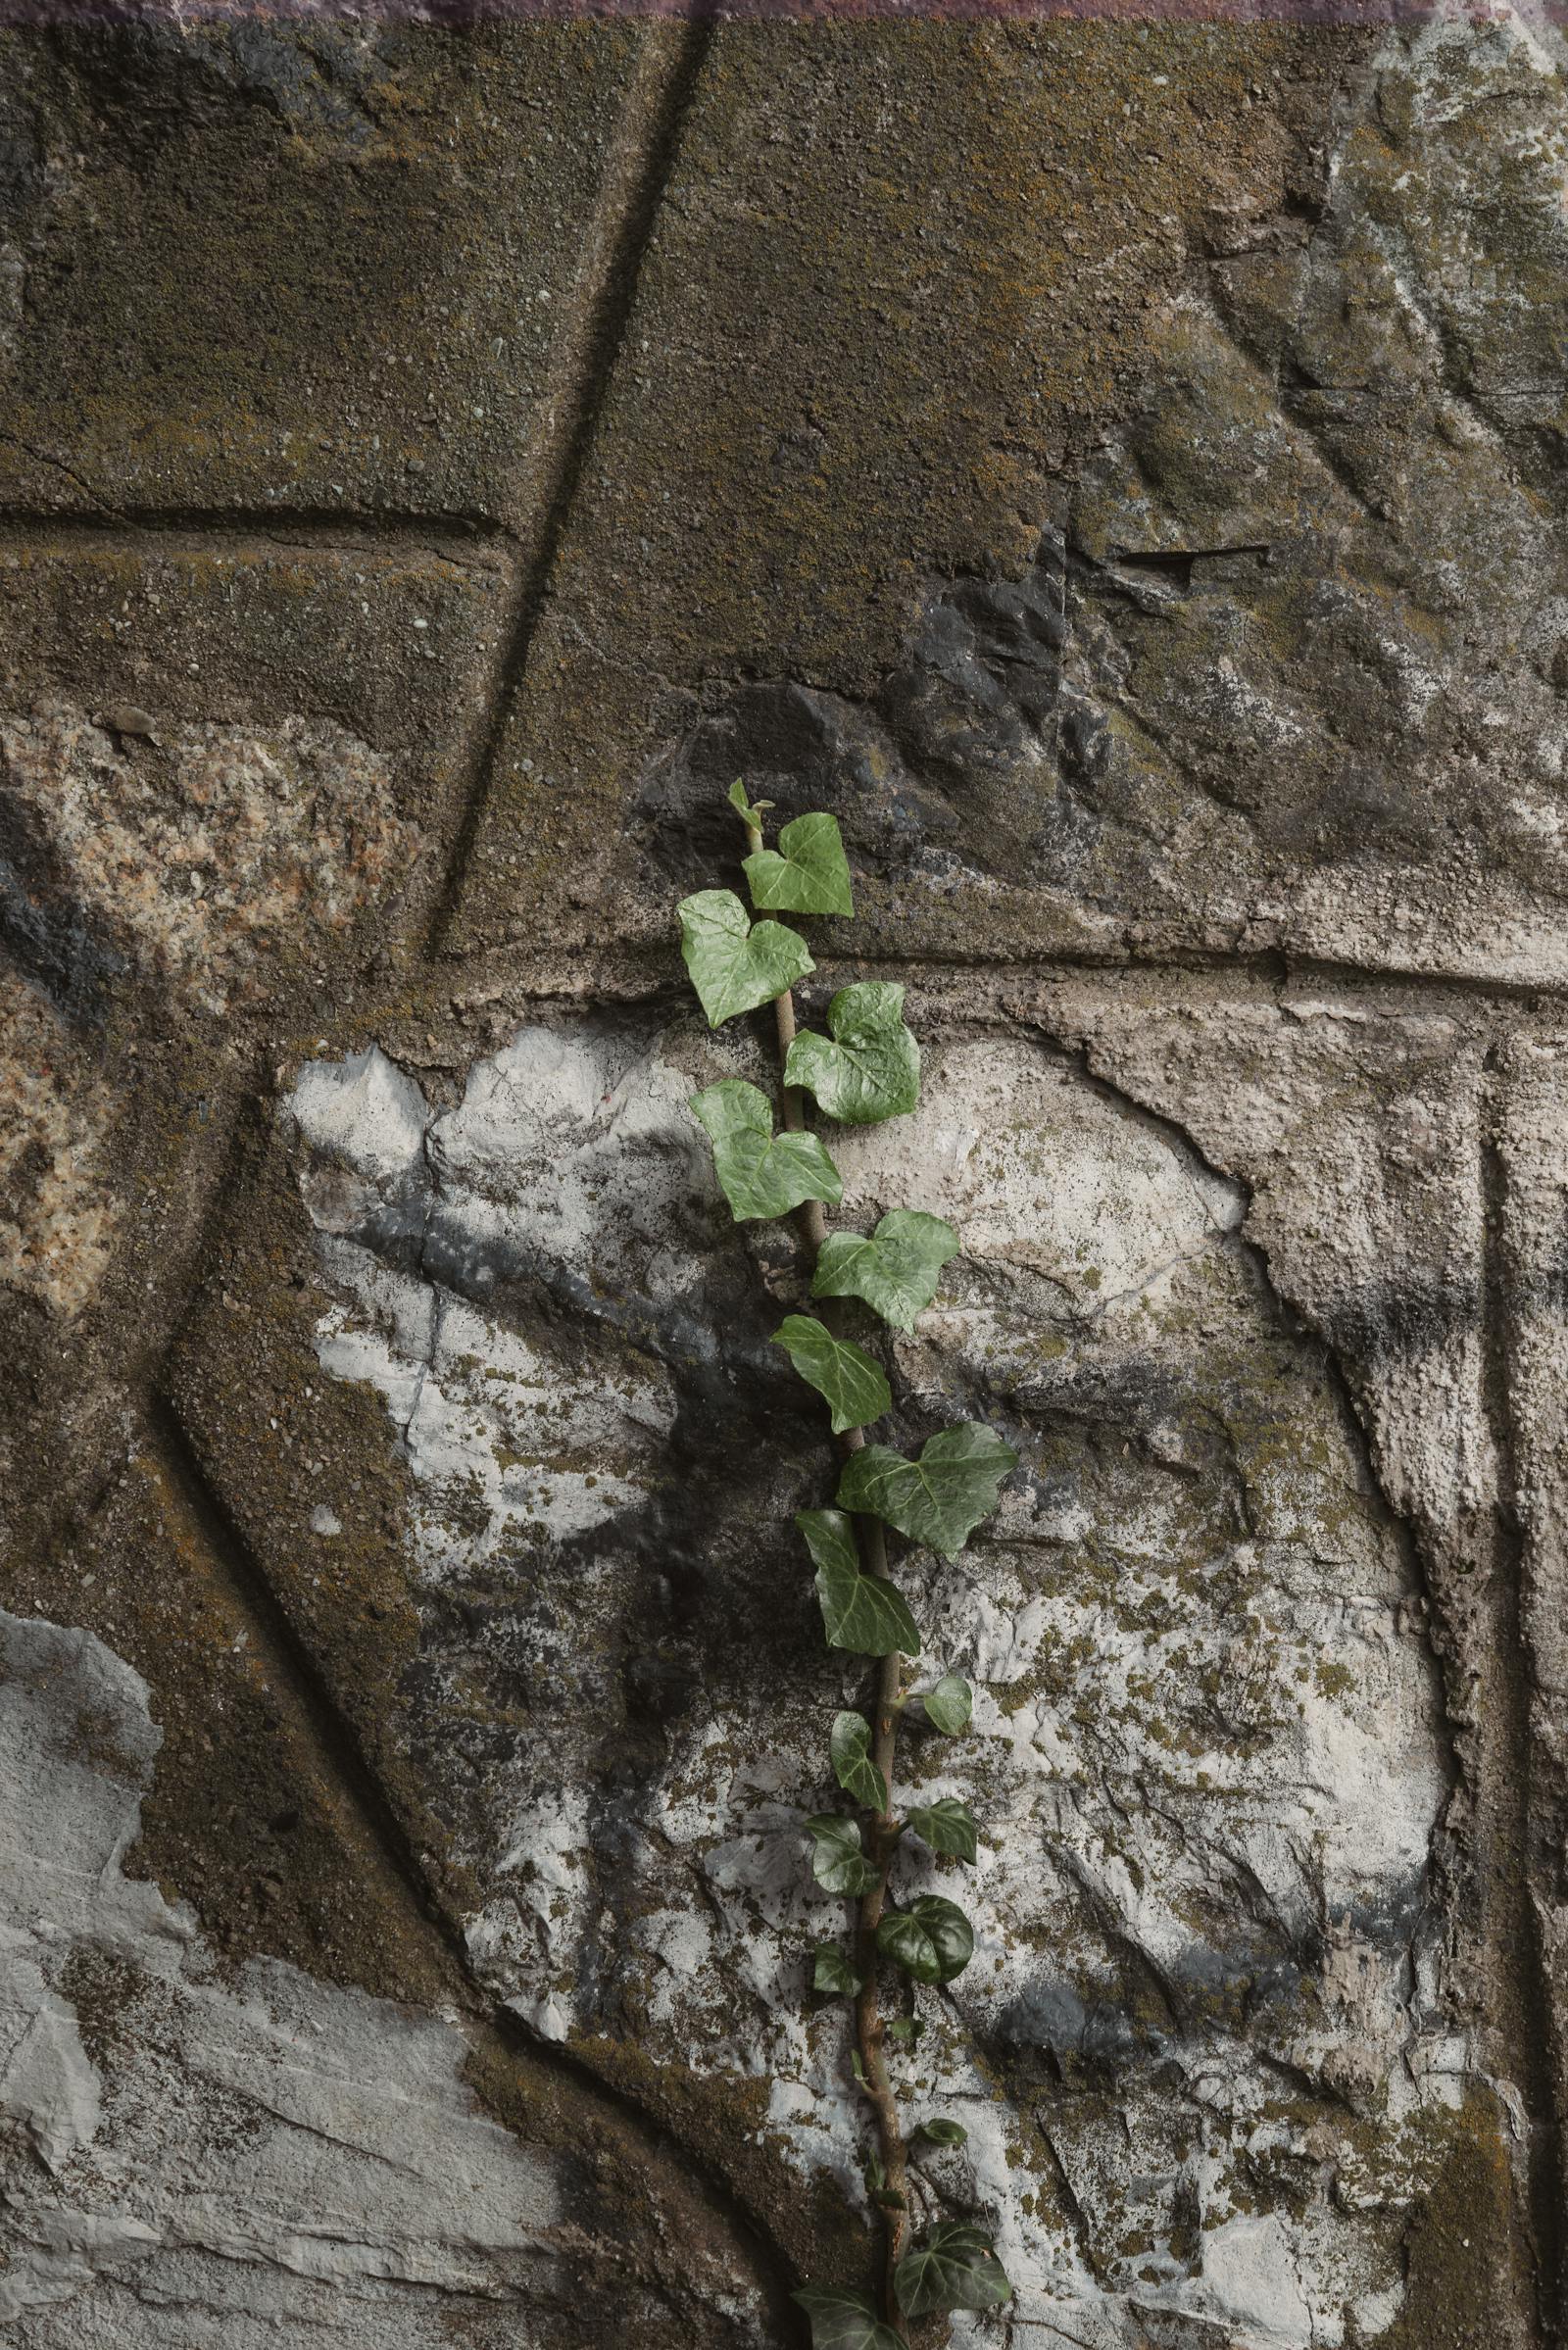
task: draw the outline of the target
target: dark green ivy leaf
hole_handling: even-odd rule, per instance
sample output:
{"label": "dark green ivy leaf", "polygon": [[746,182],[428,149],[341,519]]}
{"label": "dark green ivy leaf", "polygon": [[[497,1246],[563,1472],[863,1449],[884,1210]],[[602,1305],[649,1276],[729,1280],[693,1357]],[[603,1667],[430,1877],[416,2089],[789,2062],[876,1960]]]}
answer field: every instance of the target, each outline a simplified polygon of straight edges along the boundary
{"label": "dark green ivy leaf", "polygon": [[940,1962],[928,1937],[916,1922],[902,1912],[893,1911],[884,1915],[878,1927],[877,1937],[879,1952],[902,1967],[917,1982],[933,1985],[941,1981]]}
{"label": "dark green ivy leaf", "polygon": [[944,2146],[956,2146],[964,2144],[967,2139],[967,2131],[963,2126],[954,2121],[945,2119],[936,2119],[921,2122],[915,2134],[931,2143]]}
{"label": "dark green ivy leaf", "polygon": [[854,1454],[842,1472],[836,1498],[843,1509],[873,1512],[911,1540],[952,1558],[957,1555],[972,1530],[994,1510],[1001,1485],[1017,1461],[1016,1452],[992,1429],[980,1423],[965,1423],[931,1437],[913,1463],[887,1445],[867,1445]]}
{"label": "dark green ivy leaf", "polygon": [[872,2302],[863,2294],[846,2288],[808,2285],[794,2292],[791,2298],[807,2312],[810,2322],[812,2350],[905,2350],[899,2336],[877,2318]]}
{"label": "dark green ivy leaf", "polygon": [[812,1869],[816,1882],[828,1892],[858,1896],[868,1890],[876,1881],[876,1871],[862,1853],[859,1827],[854,1820],[838,1815],[818,1815],[806,1821],[807,1831],[813,1840]]}
{"label": "dark green ivy leaf", "polygon": [[836,1338],[813,1316],[792,1314],[782,1323],[772,1342],[785,1347],[798,1374],[825,1397],[830,1406],[832,1431],[838,1434],[872,1423],[891,1409],[891,1393],[881,1368],[858,1346]]}
{"label": "dark green ivy leaf", "polygon": [[741,900],[729,891],[707,890],[680,901],[677,910],[683,933],[682,954],[689,973],[711,1028],[773,1000],[815,967],[803,938],[786,926],[765,921],[753,926]]}
{"label": "dark green ivy leaf", "polygon": [[925,2242],[906,2254],[895,2271],[895,2286],[901,2307],[910,2318],[956,2310],[983,2310],[1004,2305],[1011,2297],[1011,2287],[984,2231],[963,2223],[949,2223],[934,2228]]}
{"label": "dark green ivy leaf", "polygon": [[862,1978],[856,1972],[842,1949],[837,1944],[823,1943],[816,1946],[813,1955],[812,1987],[816,1992],[849,1997],[855,1997],[862,1987]]}
{"label": "dark green ivy leaf", "polygon": [[972,1862],[976,1859],[977,1827],[968,1807],[956,1797],[943,1797],[932,1805],[911,1807],[906,1823],[935,1852]]}
{"label": "dark green ivy leaf", "polygon": [[923,2020],[909,2016],[900,2016],[887,2025],[887,2033],[891,2039],[904,2044],[912,2045],[919,2039],[925,2028]]}
{"label": "dark green ivy leaf", "polygon": [[779,1218],[809,1199],[836,1204],[842,1196],[842,1179],[818,1137],[804,1133],[774,1134],[771,1109],[763,1093],[742,1079],[723,1079],[690,1100],[689,1105],[712,1143],[715,1171],[736,1221]]}
{"label": "dark green ivy leaf", "polygon": [[884,1655],[898,1649],[910,1656],[919,1654],[919,1634],[905,1600],[891,1582],[863,1574],[851,1519],[839,1510],[798,1512],[795,1522],[804,1537],[816,1569],[815,1581],[829,1645],[867,1655]]}
{"label": "dark green ivy leaf", "polygon": [[829,813],[808,813],[783,826],[779,834],[777,851],[766,849],[754,852],[743,860],[754,906],[760,909],[802,913],[853,915],[851,878],[836,819]]}
{"label": "dark green ivy leaf", "polygon": [[973,1954],[973,1932],[968,1920],[957,1906],[941,1896],[925,1894],[904,1909],[886,1914],[878,1927],[878,1948],[919,1983],[933,1984],[950,1982],[962,1972]]}
{"label": "dark green ivy leaf", "polygon": [[886,981],[855,984],[835,994],[826,1013],[831,1040],[808,1030],[797,1034],[786,1058],[784,1083],[812,1091],[822,1111],[842,1124],[871,1124],[913,1109],[918,1101],[920,1060],[917,1043],[902,1019],[905,987]]}
{"label": "dark green ivy leaf", "polygon": [[939,1732],[950,1737],[960,1735],[969,1725],[972,1712],[972,1693],[966,1682],[956,1674],[947,1674],[931,1689],[923,1693],[922,1702],[926,1715]]}
{"label": "dark green ivy leaf", "polygon": [[889,1792],[883,1773],[871,1758],[871,1730],[866,1720],[855,1711],[842,1711],[835,1717],[830,1738],[830,1756],[839,1785],[862,1805],[882,1815],[888,1811]]}
{"label": "dark green ivy leaf", "polygon": [[922,1211],[895,1209],[882,1216],[872,1235],[831,1234],[822,1248],[812,1286],[813,1297],[858,1297],[895,1329],[910,1331],[918,1314],[931,1304],[942,1268],[958,1250],[958,1236],[945,1220]]}

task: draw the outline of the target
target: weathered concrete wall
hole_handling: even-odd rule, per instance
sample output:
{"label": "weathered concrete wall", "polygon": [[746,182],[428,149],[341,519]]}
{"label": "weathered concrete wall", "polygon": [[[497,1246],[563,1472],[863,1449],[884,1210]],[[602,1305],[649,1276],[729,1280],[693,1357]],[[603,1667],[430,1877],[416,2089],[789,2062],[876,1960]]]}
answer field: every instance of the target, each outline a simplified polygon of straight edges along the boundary
{"label": "weathered concrete wall", "polygon": [[951,1568],[907,1562],[925,1623],[979,1692],[972,1740],[906,1745],[910,1786],[975,1800],[977,1961],[925,2014],[906,2085],[971,2132],[919,2166],[928,2208],[986,2219],[1015,2278],[1017,2350],[1541,2350],[1561,2338],[1568,1996],[1564,1409],[1567,1234],[1568,95],[1557,35],[1517,14],[1385,25],[386,24],[154,13],[127,25],[0,34],[0,1735],[6,1761],[0,2051],[0,2325],[23,2346],[786,2344],[801,2274],[857,2275],[866,2238],[839,2018],[805,1991],[816,1933],[797,1826],[825,1800],[824,1721],[859,1685],[821,1645],[789,1513],[825,1496],[824,1432],[765,1338],[802,1284],[791,1234],[730,1224],[684,1099],[715,1075],[764,1072],[760,1035],[702,1027],[673,953],[674,896],[733,876],[728,780],[843,820],[861,918],[820,925],[818,991],[872,971],[905,980],[927,1060],[919,1114],[845,1144],[846,1219],[917,1202],[961,1232],[934,1311],[891,1350],[900,1440],[984,1415],[1022,1456],[998,1522]]}

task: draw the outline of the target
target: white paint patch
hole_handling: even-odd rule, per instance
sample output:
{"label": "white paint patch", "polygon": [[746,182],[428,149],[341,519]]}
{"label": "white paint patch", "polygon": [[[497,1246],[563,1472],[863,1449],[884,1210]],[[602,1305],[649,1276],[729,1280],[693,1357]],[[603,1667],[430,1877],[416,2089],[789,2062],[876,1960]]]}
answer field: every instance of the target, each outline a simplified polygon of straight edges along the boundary
{"label": "white paint patch", "polygon": [[0,2032],[10,2043],[0,2068],[0,2112],[23,2128],[46,2170],[56,2175],[78,2147],[91,2143],[102,2116],[98,2077],[82,2049],[74,2012],[54,1997],[36,1967],[11,1950],[0,1973]]}
{"label": "white paint patch", "polygon": [[392,1182],[413,1173],[420,1157],[429,1113],[418,1086],[373,1046],[338,1063],[308,1063],[300,1072],[289,1105],[301,1131],[319,1151],[333,1153],[369,1182]]}

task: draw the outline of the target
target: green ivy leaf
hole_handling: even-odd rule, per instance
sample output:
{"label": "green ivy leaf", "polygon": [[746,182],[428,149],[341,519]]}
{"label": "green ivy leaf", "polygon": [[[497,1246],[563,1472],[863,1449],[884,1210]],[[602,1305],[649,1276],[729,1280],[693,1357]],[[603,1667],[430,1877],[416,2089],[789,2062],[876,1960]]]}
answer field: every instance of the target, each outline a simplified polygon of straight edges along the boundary
{"label": "green ivy leaf", "polygon": [[815,1992],[854,1997],[862,1989],[862,1979],[854,1969],[842,1949],[837,1944],[823,1943],[816,1946],[813,1955],[812,1987]]}
{"label": "green ivy leaf", "polygon": [[967,2141],[967,2130],[962,2125],[949,2119],[935,2119],[922,2122],[918,2127],[915,2134],[931,2143],[943,2146],[959,2146]]}
{"label": "green ivy leaf", "polygon": [[874,1513],[909,1539],[950,1558],[957,1556],[972,1530],[994,1510],[1002,1482],[1017,1463],[1017,1455],[996,1431],[981,1423],[965,1423],[931,1437],[914,1463],[886,1445],[867,1445],[853,1455],[841,1474],[836,1499],[842,1508]]}
{"label": "green ivy leaf", "polygon": [[961,2309],[978,2311],[1002,2306],[1011,2298],[1011,2286],[993,2250],[990,2238],[980,2229],[963,2223],[947,2223],[934,2228],[925,2242],[906,2253],[895,2270],[895,2287],[901,2307],[910,2318]]}
{"label": "green ivy leaf", "polygon": [[964,1970],[973,1954],[973,1931],[962,1910],[943,1897],[929,1894],[918,1897],[906,1909],[886,1913],[877,1930],[878,1948],[919,1983],[933,1984],[949,1983]]}
{"label": "green ivy leaf", "polygon": [[771,1001],[815,967],[804,940],[786,926],[765,921],[752,926],[743,902],[730,891],[707,890],[680,901],[677,910],[683,933],[682,951],[685,963],[711,1028],[735,1016]]}
{"label": "green ivy leaf", "polygon": [[809,1089],[824,1112],[844,1124],[873,1124],[913,1109],[918,1102],[920,1059],[917,1042],[901,1017],[906,989],[897,983],[873,982],[850,985],[831,998],[826,1017],[832,1041],[808,1030],[799,1033],[790,1047],[784,1070],[784,1084]]}
{"label": "green ivy leaf", "polygon": [[877,1933],[878,1951],[902,1967],[917,1982],[933,1985],[941,1981],[940,1961],[930,1940],[916,1921],[900,1911],[890,1911],[881,1919]]}
{"label": "green ivy leaf", "polygon": [[810,2323],[812,2350],[905,2350],[900,2337],[877,2318],[872,2302],[864,2295],[847,2288],[808,2285],[792,2293],[793,2300],[807,2312]]}
{"label": "green ivy leaf", "polygon": [[904,1598],[889,1581],[863,1574],[851,1520],[840,1511],[798,1512],[795,1522],[806,1542],[816,1569],[815,1581],[828,1645],[869,1655],[884,1655],[898,1649],[910,1656],[919,1654],[919,1634]]}
{"label": "green ivy leaf", "polygon": [[757,850],[743,860],[754,906],[759,909],[790,911],[800,913],[852,915],[854,910],[851,878],[836,818],[828,813],[808,813],[781,827],[777,850]]}
{"label": "green ivy leaf", "polygon": [[868,1891],[876,1880],[876,1871],[862,1853],[858,1823],[839,1815],[819,1815],[806,1821],[806,1829],[813,1840],[812,1871],[816,1881],[826,1891],[857,1896]]}
{"label": "green ivy leaf", "polygon": [[869,1725],[857,1711],[842,1711],[835,1717],[830,1738],[830,1757],[839,1785],[860,1804],[883,1815],[889,1807],[889,1792],[885,1777],[871,1758],[871,1733]]}
{"label": "green ivy leaf", "polygon": [[831,1234],[822,1248],[812,1286],[813,1297],[858,1297],[895,1329],[910,1331],[918,1314],[932,1303],[942,1267],[959,1250],[958,1236],[947,1221],[923,1211],[896,1209],[883,1215],[871,1236]]}
{"label": "green ivy leaf", "polygon": [[713,1150],[715,1171],[736,1221],[779,1218],[809,1199],[836,1204],[842,1197],[842,1179],[818,1137],[803,1133],[774,1134],[771,1109],[763,1093],[742,1079],[723,1079],[690,1100],[688,1106],[708,1133]]}
{"label": "green ivy leaf", "polygon": [[922,1702],[927,1717],[938,1731],[949,1737],[958,1736],[968,1727],[972,1713],[972,1693],[968,1685],[961,1677],[951,1673],[944,1676],[930,1690],[923,1693]]}
{"label": "green ivy leaf", "polygon": [[774,802],[763,800],[754,804],[750,802],[742,779],[736,779],[730,788],[727,798],[729,804],[744,820],[752,822],[773,808]]}
{"label": "green ivy leaf", "polygon": [[892,1398],[887,1381],[878,1364],[857,1346],[835,1338],[817,1318],[806,1315],[789,1315],[771,1341],[785,1347],[798,1374],[829,1401],[833,1434],[839,1434],[873,1423],[891,1409]]}
{"label": "green ivy leaf", "polygon": [[903,2044],[913,2045],[923,2033],[925,2028],[923,2020],[912,2016],[901,2016],[888,2023],[887,2030],[888,2036],[895,2041]]}
{"label": "green ivy leaf", "polygon": [[935,1852],[972,1862],[976,1859],[977,1826],[967,1806],[958,1798],[943,1797],[932,1805],[911,1807],[906,1823]]}

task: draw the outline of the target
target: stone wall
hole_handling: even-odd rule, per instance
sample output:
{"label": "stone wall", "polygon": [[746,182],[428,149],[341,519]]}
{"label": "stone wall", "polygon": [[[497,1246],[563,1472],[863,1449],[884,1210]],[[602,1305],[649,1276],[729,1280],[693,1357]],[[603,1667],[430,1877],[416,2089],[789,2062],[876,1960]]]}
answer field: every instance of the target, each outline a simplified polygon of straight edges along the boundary
{"label": "stone wall", "polygon": [[970,2131],[918,2163],[923,2205],[995,2228],[1017,2305],[953,2337],[1046,2350],[1541,2350],[1560,2340],[1568,1998],[1564,1310],[1568,1297],[1568,91],[1556,33],[1509,11],[1386,24],[418,22],[142,13],[0,33],[0,1742],[6,1758],[0,2034],[0,2328],[26,2350],[785,2345],[800,2277],[864,2274],[868,2239],[839,2012],[807,1994],[811,1898],[799,1824],[827,1799],[824,1721],[860,1684],[821,1643],[790,1513],[825,1497],[826,1435],[767,1337],[803,1278],[788,1231],[729,1223],[687,1096],[767,1063],[748,1021],[710,1036],[681,982],[672,901],[734,874],[728,782],[842,819],[860,919],[823,924],[808,1003],[857,974],[901,978],[927,1056],[920,1112],[847,1141],[845,1219],[919,1203],[962,1234],[933,1312],[892,1349],[899,1442],[983,1415],[1022,1456],[998,1519],[956,1563],[903,1568],[943,1657],[977,1685],[973,1739],[906,1743],[910,1785],[975,1799],[977,1960],[925,2014],[906,2085]]}

